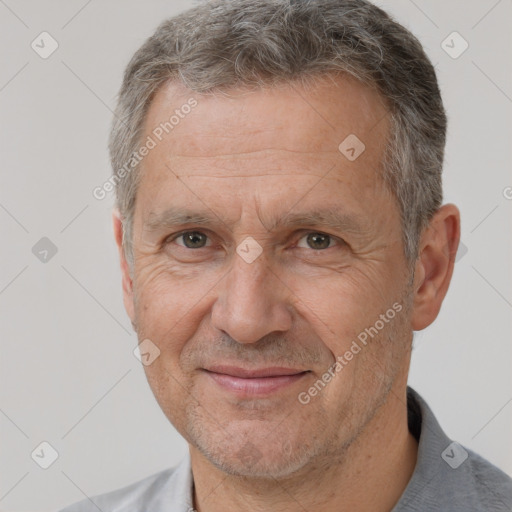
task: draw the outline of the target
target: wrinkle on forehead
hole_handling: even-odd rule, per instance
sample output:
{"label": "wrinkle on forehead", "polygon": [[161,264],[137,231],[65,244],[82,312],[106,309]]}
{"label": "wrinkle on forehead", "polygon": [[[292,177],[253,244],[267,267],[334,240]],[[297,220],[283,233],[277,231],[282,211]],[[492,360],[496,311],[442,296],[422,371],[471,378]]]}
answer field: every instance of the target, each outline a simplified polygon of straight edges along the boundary
{"label": "wrinkle on forehead", "polygon": [[[348,78],[341,78],[337,81],[320,80],[312,87],[305,89],[296,84],[282,85],[278,87],[268,87],[249,92],[235,89],[231,97],[200,94],[169,84],[157,92],[148,112],[145,128],[147,132],[169,117],[170,113],[193,96],[199,104],[173,128],[165,139],[173,140],[172,151],[183,156],[189,155],[197,157],[217,153],[219,148],[231,141],[240,149],[241,145],[254,151],[254,143],[260,148],[286,149],[299,152],[306,151],[308,146],[319,152],[329,145],[335,150],[343,138],[353,132],[363,137],[376,130],[377,140],[387,129],[387,110],[380,95],[374,90]],[[312,141],[307,130],[313,128],[317,136]]]}

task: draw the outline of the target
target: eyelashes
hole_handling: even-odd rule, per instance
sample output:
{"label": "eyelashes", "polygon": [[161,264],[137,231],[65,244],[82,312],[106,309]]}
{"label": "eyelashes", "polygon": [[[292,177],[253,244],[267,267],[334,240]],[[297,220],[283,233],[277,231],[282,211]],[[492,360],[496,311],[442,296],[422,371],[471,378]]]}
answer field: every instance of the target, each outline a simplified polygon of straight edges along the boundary
{"label": "eyelashes", "polygon": [[[316,252],[324,251],[333,247],[343,245],[345,241],[332,235],[318,231],[303,232],[294,246],[303,249],[310,249]],[[186,249],[195,250],[206,248],[212,246],[212,241],[208,234],[198,230],[187,230],[170,236],[165,240],[166,245],[174,241],[177,245]],[[302,239],[306,241],[300,246]]]}

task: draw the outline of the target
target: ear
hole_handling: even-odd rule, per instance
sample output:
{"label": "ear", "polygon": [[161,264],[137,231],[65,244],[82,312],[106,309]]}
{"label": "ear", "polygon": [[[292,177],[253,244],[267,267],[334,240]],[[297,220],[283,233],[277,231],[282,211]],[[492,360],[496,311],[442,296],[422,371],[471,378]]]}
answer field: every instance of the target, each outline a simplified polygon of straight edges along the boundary
{"label": "ear", "polygon": [[414,294],[412,317],[412,330],[421,330],[427,327],[436,319],[449,286],[453,272],[454,265],[460,237],[460,214],[458,208],[452,204],[445,204],[434,215],[421,237],[418,258],[415,265]]}
{"label": "ear", "polygon": [[131,320],[133,326],[135,326],[134,321],[135,319],[134,310],[135,312],[133,294],[133,283],[129,265],[126,259],[125,252],[123,246],[123,223],[119,211],[115,208],[112,215],[113,227],[116,244],[118,248],[122,275],[122,284],[124,305],[127,313]]}

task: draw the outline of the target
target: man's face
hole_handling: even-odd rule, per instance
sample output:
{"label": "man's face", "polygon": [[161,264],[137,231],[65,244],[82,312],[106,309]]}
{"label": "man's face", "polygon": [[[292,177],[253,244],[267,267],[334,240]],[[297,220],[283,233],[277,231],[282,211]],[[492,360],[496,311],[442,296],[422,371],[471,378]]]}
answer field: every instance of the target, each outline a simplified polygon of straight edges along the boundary
{"label": "man's face", "polygon": [[164,413],[195,450],[225,472],[250,476],[284,476],[328,457],[337,456],[361,433],[377,411],[385,408],[393,389],[405,385],[411,332],[407,302],[409,277],[403,254],[399,211],[393,196],[386,189],[379,173],[390,121],[378,94],[350,79],[322,81],[307,89],[296,84],[250,92],[238,90],[227,95],[201,96],[169,84],[160,90],[149,108],[143,140],[193,96],[198,104],[145,156],[134,216],[133,294],[124,298],[141,342],[147,338],[159,348],[160,356],[144,369],[151,387]]}

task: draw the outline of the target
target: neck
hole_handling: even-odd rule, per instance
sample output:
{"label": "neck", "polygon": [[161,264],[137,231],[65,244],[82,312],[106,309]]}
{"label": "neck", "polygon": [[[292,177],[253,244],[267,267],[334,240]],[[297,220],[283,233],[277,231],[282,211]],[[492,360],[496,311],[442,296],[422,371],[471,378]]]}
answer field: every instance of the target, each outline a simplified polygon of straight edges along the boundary
{"label": "neck", "polygon": [[417,442],[408,430],[405,385],[399,395],[394,389],[389,394],[386,403],[379,408],[375,415],[349,447],[337,458],[331,454],[328,458],[312,461],[298,472],[283,479],[251,479],[228,475],[212,465],[201,453],[190,445],[190,450],[195,489],[194,493],[195,509],[199,512],[234,512],[247,511],[256,512],[274,510],[285,512],[301,509],[327,512],[345,510],[355,510],[359,512],[389,512],[398,501],[413,473],[417,456]]}

